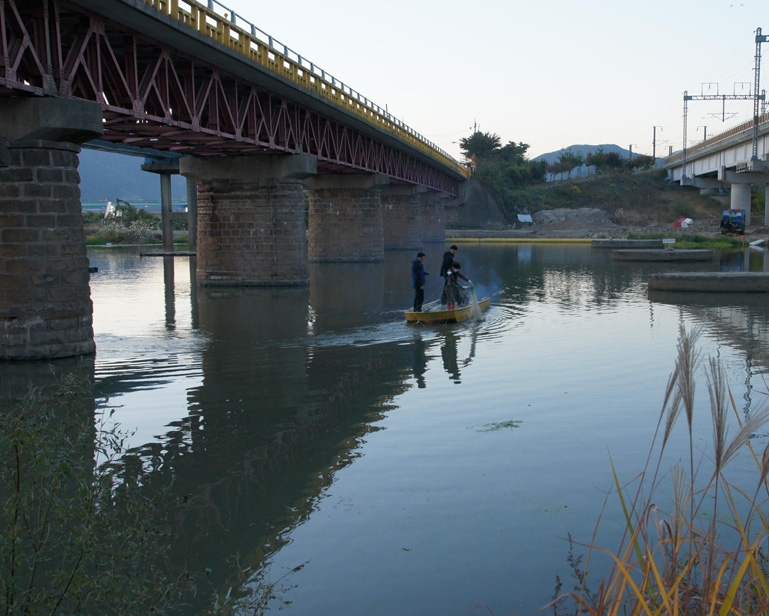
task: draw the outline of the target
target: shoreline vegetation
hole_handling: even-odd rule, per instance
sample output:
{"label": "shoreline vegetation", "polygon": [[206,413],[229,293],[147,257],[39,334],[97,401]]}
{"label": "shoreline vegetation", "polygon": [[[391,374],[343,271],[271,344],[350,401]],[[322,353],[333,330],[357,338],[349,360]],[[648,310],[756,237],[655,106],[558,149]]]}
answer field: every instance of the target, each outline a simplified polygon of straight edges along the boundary
{"label": "shoreline vegetation", "polygon": [[[492,224],[487,212],[476,212],[476,204],[469,202],[462,207],[457,220],[446,229],[446,241],[535,243],[548,242],[585,242],[595,239],[674,239],[673,249],[714,248],[737,251],[756,239],[769,239],[769,229],[764,225],[764,193],[762,185],[754,192],[751,205],[752,222],[744,236],[722,235],[720,231],[721,211],[729,207],[728,197],[716,193],[704,195],[697,189],[675,185],[666,181],[664,170],[651,169],[646,171],[606,173],[559,181],[518,186],[515,190],[499,191],[486,181],[479,181],[499,215]],[[103,210],[83,209],[87,246],[139,244],[162,244],[161,220],[159,213],[146,208],[137,208],[123,202],[106,219]],[[174,220],[174,244],[188,244],[186,220]],[[683,217],[693,220],[687,229],[674,229],[671,223]],[[533,216],[534,224],[521,223],[517,217],[519,213]]]}
{"label": "shoreline vegetation", "polygon": [[[115,206],[111,213],[107,217],[103,211],[83,210],[83,217],[86,236],[85,246],[133,245],[162,245],[162,222],[159,214],[136,208],[129,204]],[[173,220],[174,238],[174,244],[188,244],[188,237],[186,232],[187,226],[186,221],[180,220]]]}
{"label": "shoreline vegetation", "polygon": [[[726,382],[721,364],[714,357],[703,362],[696,344],[702,330],[687,331],[681,328],[675,367],[667,384],[663,404],[644,469],[629,484],[623,485],[614,462],[610,461],[615,487],[604,502],[604,516],[611,498],[615,498],[624,518],[624,533],[615,548],[593,544],[602,520],[598,519],[591,543],[578,543],[570,535],[568,561],[574,583],[572,591],[563,591],[563,582],[557,578],[551,607],[555,616],[694,615],[744,616],[769,614],[769,519],[765,510],[769,493],[769,446],[762,452],[756,452],[751,441],[769,419],[766,400],[760,409],[743,418]],[[711,452],[702,451],[692,431],[696,378],[703,370],[710,402],[712,429]],[[747,447],[757,469],[752,491],[731,482],[725,468]],[[681,452],[680,461],[668,469],[663,461],[671,433],[683,420],[688,434],[688,451]],[[587,581],[592,560],[609,557],[610,565],[598,583]],[[729,433],[729,416],[734,415],[738,428],[732,438]],[[586,554],[575,556],[575,548],[586,550]]]}

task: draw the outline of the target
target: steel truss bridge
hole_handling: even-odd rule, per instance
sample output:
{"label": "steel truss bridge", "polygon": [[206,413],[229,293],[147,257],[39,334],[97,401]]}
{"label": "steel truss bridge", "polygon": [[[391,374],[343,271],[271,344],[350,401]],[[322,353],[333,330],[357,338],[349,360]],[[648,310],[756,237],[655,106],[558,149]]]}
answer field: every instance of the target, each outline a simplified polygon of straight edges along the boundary
{"label": "steel truss bridge", "polygon": [[319,174],[384,173],[397,183],[420,185],[456,196],[467,171],[457,161],[375,104],[213,0],[204,5],[191,0],[0,0],[0,97],[54,97],[79,99],[99,103],[103,109],[104,140],[116,148],[153,148],[172,157],[304,153],[317,156]]}

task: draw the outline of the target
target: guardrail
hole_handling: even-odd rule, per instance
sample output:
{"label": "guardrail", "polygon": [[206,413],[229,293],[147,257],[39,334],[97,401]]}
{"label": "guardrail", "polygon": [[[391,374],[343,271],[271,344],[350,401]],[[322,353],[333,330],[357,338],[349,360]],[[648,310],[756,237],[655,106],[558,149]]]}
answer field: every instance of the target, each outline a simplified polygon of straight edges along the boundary
{"label": "guardrail", "polygon": [[324,98],[331,103],[361,118],[380,129],[401,139],[449,167],[454,167],[461,175],[469,176],[469,169],[458,162],[446,152],[380,107],[327,72],[257,27],[216,0],[207,0],[206,5],[195,0],[141,0],[146,4],[190,27],[299,86]]}
{"label": "guardrail", "polygon": [[[687,158],[693,153],[747,131],[753,131],[753,121],[752,119],[735,126],[730,129],[701,142],[694,146],[687,148]],[[683,159],[683,152],[682,151],[665,158],[665,164],[678,162]],[[769,113],[765,113],[759,116],[759,125],[765,122],[769,122]]]}

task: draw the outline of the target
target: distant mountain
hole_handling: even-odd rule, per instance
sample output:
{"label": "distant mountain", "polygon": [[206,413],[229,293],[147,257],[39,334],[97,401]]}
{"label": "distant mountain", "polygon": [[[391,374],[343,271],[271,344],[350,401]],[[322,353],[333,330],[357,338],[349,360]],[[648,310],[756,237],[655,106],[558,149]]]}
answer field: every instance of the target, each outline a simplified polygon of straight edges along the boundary
{"label": "distant mountain", "polygon": [[[107,200],[114,201],[118,198],[131,202],[160,201],[160,178],[158,174],[142,171],[143,158],[94,150],[83,149],[79,156],[80,160],[79,171],[81,179],[81,202],[94,202]],[[186,199],[186,178],[175,174],[172,178],[172,197],[174,201]]]}
{"label": "distant mountain", "polygon": [[543,154],[532,159],[536,162],[544,160],[549,164],[555,163],[563,153],[570,151],[575,154],[581,154],[586,157],[589,154],[597,152],[599,148],[603,148],[604,153],[611,153],[615,152],[624,158],[630,158],[630,151],[614,144],[587,145],[581,144],[569,146],[553,152]]}
{"label": "distant mountain", "polygon": [[[157,174],[140,170],[144,158],[93,150],[83,149],[80,154],[80,162],[79,171],[81,179],[81,198],[83,202],[113,201],[118,198],[131,202],[160,201],[160,180]],[[568,151],[585,156],[602,148],[605,153],[615,152],[625,159],[631,155],[629,150],[613,144],[589,145],[580,144],[571,146],[535,157],[534,161],[546,160],[548,164],[556,163],[561,154]],[[174,201],[186,199],[186,179],[175,174],[172,178],[172,197]],[[589,175],[593,169],[583,166],[573,172],[572,177]]]}
{"label": "distant mountain", "polygon": [[[616,153],[624,159],[629,159],[631,154],[630,150],[613,144],[588,145],[582,144],[575,144],[553,152],[543,154],[538,156],[533,159],[535,161],[545,161],[549,164],[556,163],[562,154],[569,151],[575,154],[582,154],[583,157],[596,152],[602,147],[604,153]],[[571,176],[573,178],[588,176],[594,173],[594,168],[583,165],[572,171]],[[548,181],[555,179],[563,179],[564,176],[551,177],[551,175],[547,174]],[[662,167],[663,163],[662,158],[658,157],[656,167]],[[634,157],[640,154],[637,152],[632,152]]]}

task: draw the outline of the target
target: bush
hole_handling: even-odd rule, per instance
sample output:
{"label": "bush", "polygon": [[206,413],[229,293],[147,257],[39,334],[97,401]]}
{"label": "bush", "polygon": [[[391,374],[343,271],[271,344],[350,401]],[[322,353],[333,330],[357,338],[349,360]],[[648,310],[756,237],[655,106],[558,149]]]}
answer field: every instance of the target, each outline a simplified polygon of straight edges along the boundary
{"label": "bush", "polygon": [[115,426],[108,426],[110,414],[99,413],[94,427],[94,398],[89,383],[72,376],[63,378],[53,393],[32,389],[13,411],[3,413],[0,417],[0,613],[37,615],[116,614],[123,616],[172,613],[190,579],[185,573],[172,575],[164,558],[172,539],[167,528],[157,520],[156,501],[147,497],[139,482],[120,474],[119,457],[125,453],[125,435]]}
{"label": "bush", "polygon": [[[667,386],[663,405],[647,464],[638,477],[634,491],[622,485],[613,464],[615,492],[625,520],[625,534],[616,551],[588,544],[587,558],[573,556],[574,542],[570,540],[569,561],[576,584],[572,592],[561,594],[562,584],[557,578],[553,611],[556,616],[563,614],[605,616],[625,615],[756,615],[769,613],[769,580],[765,548],[769,533],[769,520],[765,513],[769,456],[769,447],[758,458],[749,439],[769,418],[766,408],[754,413],[744,422],[726,385],[720,364],[714,358],[709,361],[706,373],[713,427],[712,460],[704,478],[698,475],[705,467],[702,460],[695,460],[695,447],[692,426],[696,372],[700,363],[696,342],[699,332],[687,332],[682,329],[678,345],[678,359]],[[682,414],[686,419],[689,444],[686,463],[672,468],[672,496],[662,495],[661,461],[674,426]],[[749,447],[757,468],[755,491],[747,492],[727,481],[724,469],[742,447]],[[609,554],[613,564],[596,588],[588,583],[587,575],[591,557],[596,553]],[[732,439],[727,438],[727,419],[730,408],[735,414],[740,428]],[[653,456],[657,441],[660,450]]]}

